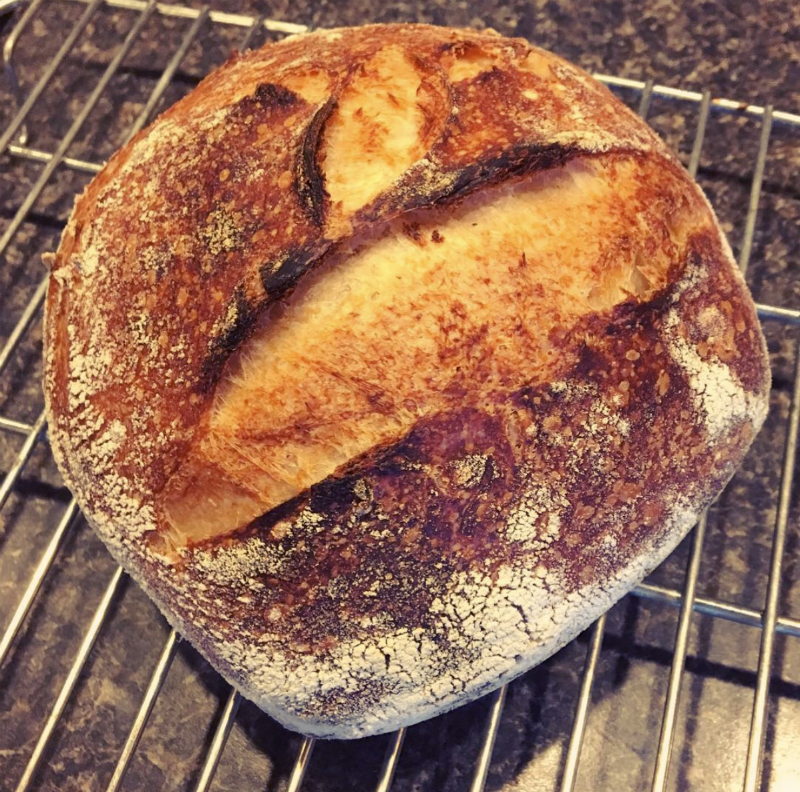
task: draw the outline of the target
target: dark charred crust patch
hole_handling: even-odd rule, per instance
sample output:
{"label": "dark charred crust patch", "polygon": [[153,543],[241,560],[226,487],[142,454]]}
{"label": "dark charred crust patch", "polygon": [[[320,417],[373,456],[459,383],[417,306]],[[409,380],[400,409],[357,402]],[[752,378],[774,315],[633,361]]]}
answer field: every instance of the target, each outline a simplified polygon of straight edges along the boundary
{"label": "dark charred crust patch", "polygon": [[514,146],[496,156],[490,158],[483,162],[467,167],[460,171],[449,190],[432,198],[433,202],[440,203],[456,201],[475,191],[479,187],[489,186],[511,178],[526,176],[536,172],[563,166],[581,151],[576,147],[570,147],[559,144],[548,144],[540,146]]}
{"label": "dark charred crust patch", "polygon": [[299,104],[302,100],[296,93],[280,85],[272,83],[263,83],[258,85],[254,93],[240,102],[240,108],[245,111],[251,106],[255,106],[262,110],[269,109],[274,107],[281,108],[287,108],[295,104]]}
{"label": "dark charred crust patch", "polygon": [[329,479],[311,488],[309,500],[309,506],[312,511],[326,510],[331,509],[336,512],[345,511],[351,508],[356,501],[355,485],[358,477],[350,476],[337,477]]}
{"label": "dark charred crust patch", "polygon": [[[373,222],[381,217],[401,211],[408,211],[436,205],[454,204],[481,189],[508,180],[524,177],[536,172],[561,167],[578,155],[587,155],[581,148],[557,144],[540,145],[517,145],[473,164],[453,170],[443,163],[436,166],[442,175],[433,188],[424,177],[424,170],[431,165],[427,162],[410,169],[395,189],[379,198],[372,204],[359,212],[360,218],[366,222]],[[437,163],[437,153],[435,149],[430,156],[432,162]]]}
{"label": "dark charred crust patch", "polygon": [[231,319],[222,323],[216,336],[212,337],[209,343],[208,353],[205,359],[203,376],[198,391],[207,392],[216,384],[224,364],[234,350],[249,337],[257,317],[258,312],[246,294],[244,288],[239,287],[234,292],[225,315]]}
{"label": "dark charred crust patch", "polygon": [[[256,533],[268,533],[273,526],[282,520],[292,516],[308,502],[307,494],[303,493],[285,502],[262,515],[247,526],[230,535],[241,539]],[[223,541],[218,538],[213,538],[201,544],[202,546],[211,547]]]}
{"label": "dark charred crust patch", "polygon": [[325,181],[320,160],[320,152],[325,124],[337,105],[336,98],[332,97],[317,110],[308,126],[303,137],[294,186],[300,202],[310,221],[317,227],[324,225],[326,208],[329,197],[325,188]]}
{"label": "dark charred crust patch", "polygon": [[265,265],[261,268],[261,280],[269,302],[271,303],[287,294],[299,281],[319,255],[319,250],[307,248],[297,248],[289,251],[276,263]]}

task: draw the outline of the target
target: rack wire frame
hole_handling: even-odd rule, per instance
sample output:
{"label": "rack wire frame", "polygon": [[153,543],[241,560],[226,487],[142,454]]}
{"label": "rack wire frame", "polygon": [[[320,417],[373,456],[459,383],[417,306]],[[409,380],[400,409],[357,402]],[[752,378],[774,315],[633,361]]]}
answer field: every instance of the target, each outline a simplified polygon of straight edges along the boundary
{"label": "rack wire frame", "polygon": [[[0,134],[0,154],[45,166],[0,238],[0,259],[58,168],[94,175],[102,169],[102,163],[68,157],[67,151],[151,16],[184,18],[192,21],[127,135],[128,140],[148,123],[193,42],[207,27],[219,25],[242,29],[240,48],[246,50],[260,30],[289,35],[310,30],[307,26],[266,18],[142,0],[31,0],[7,38],[2,49],[6,80],[18,101],[18,111]],[[762,612],[717,599],[695,595],[706,528],[705,514],[695,528],[682,589],[642,583],[631,594],[680,609],[651,789],[662,792],[666,786],[691,624],[695,614],[736,622],[762,631],[743,787],[744,792],[754,792],[759,788],[771,668],[776,634],[800,637],[800,621],[779,612],[779,590],[800,428],[800,343],[797,347],[765,606]],[[137,17],[88,99],[53,152],[27,146],[26,117],[101,6],[135,12]],[[739,262],[744,274],[750,262],[765,166],[774,123],[800,128],[800,115],[646,81],[594,74],[608,86],[637,92],[640,116],[646,118],[654,96],[697,105],[698,117],[688,172],[697,175],[707,122],[712,113],[731,112],[761,118],[761,136],[753,167],[750,196]],[[34,87],[23,97],[14,68],[14,51],[20,36],[46,2],[80,4],[87,6]],[[125,574],[120,567],[112,574],[15,791],[26,792],[34,782],[44,754],[118,593]],[[604,615],[592,627],[572,727],[560,777],[560,792],[574,790],[606,622]],[[0,668],[13,653],[14,643],[64,541],[80,514],[74,498],[64,511],[0,640]],[[119,789],[176,653],[179,637],[173,629],[166,640],[106,789],[111,792]],[[0,510],[5,505],[34,449],[47,438],[44,413],[30,424],[0,414],[0,432],[24,436],[23,443],[0,486]],[[231,688],[194,787],[199,792],[209,790],[240,704],[240,695]],[[485,730],[470,789],[483,792],[506,697],[505,686],[491,695]],[[32,294],[0,352],[0,377],[40,313],[46,290],[46,278]],[[385,756],[375,787],[376,792],[389,792],[401,755],[406,728],[388,736]],[[289,779],[287,792],[299,792],[313,755],[315,739],[306,737],[299,748]],[[761,320],[800,326],[800,308],[756,304]],[[0,14],[24,1],[0,0]]]}

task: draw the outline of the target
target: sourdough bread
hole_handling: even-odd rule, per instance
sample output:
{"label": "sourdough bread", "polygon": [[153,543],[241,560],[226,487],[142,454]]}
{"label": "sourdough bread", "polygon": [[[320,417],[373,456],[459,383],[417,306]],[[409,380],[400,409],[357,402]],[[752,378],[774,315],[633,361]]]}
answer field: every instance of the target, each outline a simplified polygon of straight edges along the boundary
{"label": "sourdough bread", "polygon": [[117,153],[79,198],[54,259],[46,303],[45,386],[51,442],[60,469],[98,535],[171,621],[242,693],[291,729],[320,736],[357,737],[412,724],[480,696],[542,661],[591,623],[668,554],[733,474],[765,417],[770,382],[766,350],[750,296],[708,203],[677,160],[646,125],[583,71],[525,42],[483,32],[416,25],[381,25],[296,36],[231,59]]}

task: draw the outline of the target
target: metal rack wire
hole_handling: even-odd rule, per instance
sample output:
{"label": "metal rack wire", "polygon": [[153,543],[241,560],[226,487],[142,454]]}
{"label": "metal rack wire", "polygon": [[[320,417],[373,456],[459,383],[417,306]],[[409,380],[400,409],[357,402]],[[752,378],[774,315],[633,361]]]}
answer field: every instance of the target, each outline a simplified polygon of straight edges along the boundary
{"label": "metal rack wire", "polygon": [[[0,134],[0,155],[44,166],[0,238],[1,259],[59,168],[92,175],[101,169],[102,163],[70,157],[66,154],[150,18],[176,17],[191,21],[127,135],[127,140],[149,122],[194,41],[215,25],[241,29],[241,49],[246,49],[262,29],[277,34],[301,33],[306,27],[265,18],[135,0],[49,0],[53,3],[82,3],[85,8],[36,84],[23,97],[13,68],[17,40],[45,5],[47,0],[32,0],[4,42],[3,53],[8,84],[18,97],[18,110]],[[800,422],[800,356],[796,355],[765,606],[762,612],[696,593],[706,529],[705,516],[695,528],[683,588],[672,588],[646,583],[636,587],[633,595],[680,609],[652,782],[653,792],[662,792],[666,787],[687,654],[690,627],[695,614],[737,622],[762,631],[743,790],[753,792],[759,787],[770,679],[777,633],[800,638],[800,621],[779,613],[779,587],[787,530]],[[25,125],[31,110],[102,6],[134,12],[132,26],[64,136],[52,152],[29,146]],[[760,119],[761,133],[751,179],[750,198],[739,259],[740,268],[746,273],[751,257],[763,179],[773,126],[779,123],[800,131],[800,115],[661,85],[596,74],[607,85],[637,93],[640,114],[646,118],[654,96],[697,107],[698,118],[688,171],[696,176],[710,114],[732,112]],[[22,792],[32,788],[47,748],[110,612],[125,575],[119,567],[110,578],[15,790]],[[73,499],[61,516],[0,639],[0,668],[11,656],[17,639],[61,548],[80,514]],[[574,790],[606,622],[605,615],[592,627],[571,734],[559,780],[562,792]],[[179,638],[173,629],[166,639],[107,787],[110,792],[119,789],[176,654]],[[0,509],[4,507],[36,447],[47,440],[44,413],[30,423],[0,415],[0,432],[21,435],[25,439],[0,486]],[[200,792],[209,789],[240,705],[240,695],[230,690],[194,786]],[[471,784],[472,792],[484,790],[506,697],[506,687],[492,694],[482,743]],[[0,353],[0,376],[8,367],[28,332],[38,319],[46,288],[43,280],[22,310]],[[405,728],[388,738],[385,757],[374,789],[388,792],[402,755]],[[313,755],[315,741],[308,737],[300,746],[288,782],[288,792],[299,791]],[[789,325],[800,325],[800,310],[791,307],[759,304],[760,318]],[[0,3],[0,12],[18,1]]]}

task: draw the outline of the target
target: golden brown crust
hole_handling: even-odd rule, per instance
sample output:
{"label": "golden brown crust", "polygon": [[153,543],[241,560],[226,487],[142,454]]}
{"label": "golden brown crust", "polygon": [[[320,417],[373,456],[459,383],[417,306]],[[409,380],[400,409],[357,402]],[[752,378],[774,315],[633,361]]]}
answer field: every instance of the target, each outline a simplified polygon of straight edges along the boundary
{"label": "golden brown crust", "polygon": [[[46,396],[54,454],[87,515],[115,555],[148,590],[173,623],[233,682],[286,725],[320,735],[359,736],[413,722],[475,697],[540,661],[590,622],[667,553],[736,468],[765,415],[769,378],[765,348],[750,298],[703,196],[649,129],[589,77],[554,56],[490,33],[404,25],[318,32],[233,58],[116,155],[79,199],[53,264],[46,306]],[[588,313],[552,340],[561,355],[551,380],[485,391],[467,386],[447,410],[424,416],[400,438],[359,455],[338,472],[233,534],[168,555],[158,553],[163,520],[159,497],[208,425],[210,405],[229,357],[250,337],[257,319],[337,249],[409,212],[460,202],[470,194],[584,157],[635,157],[684,187],[693,233],[677,247],[667,231],[647,243],[672,258],[668,285],[640,304],[633,298],[599,313]],[[409,143],[357,114],[360,92],[378,79],[416,98],[405,116]],[[351,186],[348,152],[357,146],[366,178]],[[663,196],[659,183],[642,180],[642,195]],[[663,226],[675,219],[665,207]]]}
{"label": "golden brown crust", "polygon": [[[333,240],[320,220],[324,201],[310,163],[309,146],[319,142],[319,126],[362,62],[388,44],[406,47],[437,69],[433,59],[471,42],[516,65],[484,72],[451,86],[453,97],[444,128],[427,153],[395,185],[346,219],[354,227],[435,202],[453,200],[483,185],[529,171],[559,165],[579,151],[646,150],[655,139],[599,86],[586,82],[579,71],[520,42],[472,32],[451,32],[417,26],[402,26],[391,30],[349,30],[287,40],[260,52],[234,57],[117,154],[79,200],[52,269],[54,277],[49,304],[68,300],[91,277],[92,305],[62,305],[58,312],[69,315],[77,328],[76,347],[92,333],[81,326],[94,322],[118,364],[106,383],[101,370],[91,372],[93,392],[73,410],[67,397],[68,372],[55,370],[52,395],[56,413],[68,417],[72,433],[86,403],[127,428],[124,456],[136,460],[134,474],[139,490],[157,492],[172,471],[164,460],[180,459],[228,354],[245,337],[257,313],[288,290],[341,234],[342,218],[333,217]],[[271,80],[289,74],[323,71],[331,81],[324,101],[311,102]],[[532,51],[551,73],[549,79],[522,68]],[[99,357],[92,349],[78,348],[69,356]],[[160,404],[154,415],[141,416],[142,405]],[[112,271],[96,262],[120,261]],[[538,92],[536,101],[523,97],[526,90]],[[190,298],[200,289],[212,299]],[[149,437],[164,438],[151,448]]]}
{"label": "golden brown crust", "polygon": [[339,466],[381,444],[399,440],[420,421],[465,403],[501,400],[510,392],[557,379],[575,357],[575,323],[589,311],[606,311],[630,297],[642,301],[666,287],[685,252],[688,237],[707,226],[707,213],[700,197],[686,191],[683,172],[650,158],[601,154],[497,186],[487,186],[459,203],[407,213],[367,239],[360,235],[304,278],[295,292],[263,314],[254,333],[229,360],[205,422],[160,499],[171,527],[170,542],[180,545],[240,527],[334,473]]}

